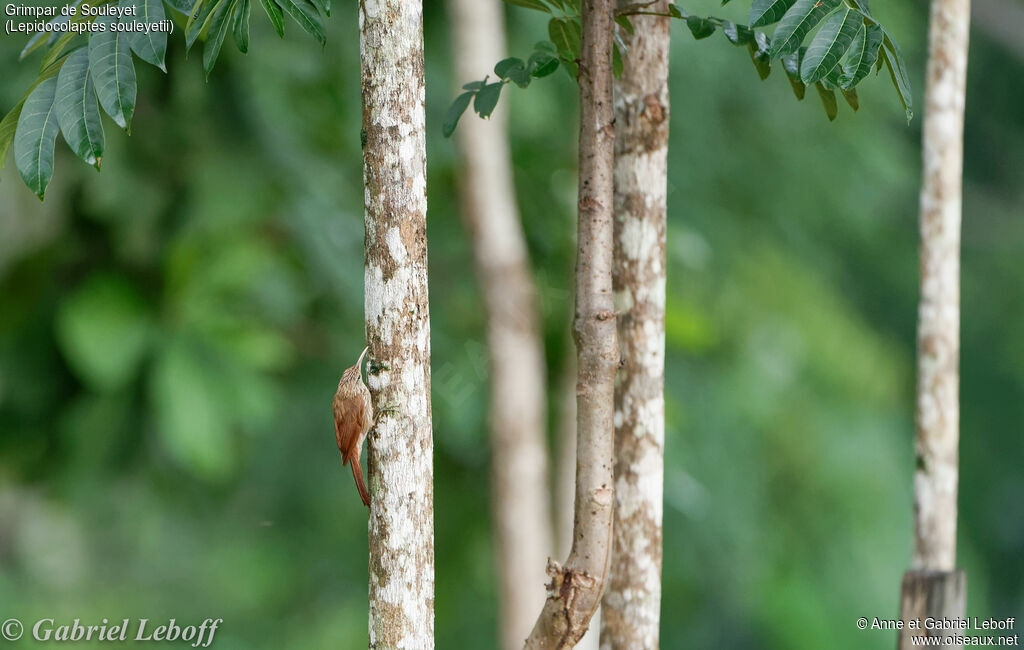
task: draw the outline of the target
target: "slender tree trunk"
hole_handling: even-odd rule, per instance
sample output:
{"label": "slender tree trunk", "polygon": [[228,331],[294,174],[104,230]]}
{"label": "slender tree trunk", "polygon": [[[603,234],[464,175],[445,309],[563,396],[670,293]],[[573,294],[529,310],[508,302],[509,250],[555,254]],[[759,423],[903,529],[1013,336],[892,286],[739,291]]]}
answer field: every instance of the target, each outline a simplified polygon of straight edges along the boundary
{"label": "slender tree trunk", "polygon": [[[573,514],[576,488],[575,479],[577,433],[576,416],[576,360],[574,352],[570,357],[562,373],[557,390],[560,404],[555,434],[558,448],[555,494],[556,528],[556,557],[565,557],[570,553],[573,539]],[[599,643],[601,612],[600,606],[595,612],[587,631],[576,644],[576,650],[597,650]]]}
{"label": "slender tree trunk", "polygon": [[612,289],[614,125],[612,103],[612,0],[583,0],[582,5],[582,48],[579,78],[581,108],[579,150],[579,203],[574,334],[578,359],[576,496],[572,550],[564,566],[549,561],[548,571],[552,578],[548,599],[525,646],[529,648],[569,648],[579,641],[601,601],[610,560],[613,494],[614,412],[614,381],[619,359]]}
{"label": "slender tree trunk", "polygon": [[[601,648],[611,650],[658,647],[661,590],[664,451],[664,401],[667,161],[669,122],[669,18],[637,15],[634,19],[635,35],[619,30],[627,48],[622,75],[615,85],[616,144],[615,149],[615,262],[613,280],[617,306],[619,344],[624,364],[615,393],[615,517],[613,553],[608,589],[603,600]],[[661,0],[650,10],[667,12],[667,0]],[[621,6],[633,0],[619,0]]]}
{"label": "slender tree trunk", "polygon": [[557,391],[559,396],[559,409],[556,427],[557,463],[555,470],[555,515],[556,557],[567,557],[571,551],[573,536],[573,515],[576,485],[575,480],[577,431],[576,410],[576,381],[577,377],[575,353],[573,352],[561,374]]}
{"label": "slender tree trunk", "polygon": [[365,204],[365,315],[369,355],[367,375],[378,423],[368,436],[370,505],[369,551],[370,648],[433,648],[434,583],[432,445],[430,394],[430,338],[427,285],[425,128],[422,10],[421,0],[361,0],[359,7],[362,71]]}
{"label": "slender tree trunk", "polygon": [[921,243],[921,291],[918,333],[918,376],[916,422],[917,471],[915,478],[915,544],[913,566],[918,569],[952,570],[956,563],[956,539],[959,421],[960,241],[962,198],[963,134],[970,0],[933,0],[932,6],[923,139],[923,182],[920,211]]}
{"label": "slender tree trunk", "polygon": [[[492,495],[499,590],[501,648],[520,649],[545,598],[543,564],[553,550],[545,439],[545,368],[534,282],[514,191],[504,107],[500,107],[488,121],[463,119],[456,137],[462,159],[459,183],[463,217],[472,238],[475,263],[486,313],[491,380],[490,419],[492,434]],[[479,79],[491,72],[491,65],[505,57],[504,13],[499,0],[451,0],[450,4],[457,80]]]}
{"label": "slender tree trunk", "polygon": [[[915,596],[935,592],[938,585],[965,586],[965,580],[951,577],[956,565],[959,417],[960,245],[962,204],[963,133],[970,10],[970,0],[932,0],[923,133],[923,182],[920,207],[921,251],[921,289],[918,330],[918,378],[916,408],[916,455],[913,571],[904,578],[903,615],[929,609],[915,602]],[[932,599],[936,603],[958,602],[961,611],[952,613],[963,617],[963,597],[951,593],[949,598]],[[909,640],[901,636],[901,647],[909,647]],[[922,580],[933,587],[921,587]]]}

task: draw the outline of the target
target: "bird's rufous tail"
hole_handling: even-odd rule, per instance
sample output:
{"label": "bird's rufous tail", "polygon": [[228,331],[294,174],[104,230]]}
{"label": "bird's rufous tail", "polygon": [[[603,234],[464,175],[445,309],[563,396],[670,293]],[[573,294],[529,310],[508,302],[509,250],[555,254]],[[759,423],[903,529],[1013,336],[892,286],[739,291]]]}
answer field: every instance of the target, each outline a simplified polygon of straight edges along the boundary
{"label": "bird's rufous tail", "polygon": [[370,503],[370,498],[367,487],[365,483],[361,467],[358,458],[352,458],[350,462],[353,476],[355,480],[356,486],[362,500],[365,506],[369,507]]}

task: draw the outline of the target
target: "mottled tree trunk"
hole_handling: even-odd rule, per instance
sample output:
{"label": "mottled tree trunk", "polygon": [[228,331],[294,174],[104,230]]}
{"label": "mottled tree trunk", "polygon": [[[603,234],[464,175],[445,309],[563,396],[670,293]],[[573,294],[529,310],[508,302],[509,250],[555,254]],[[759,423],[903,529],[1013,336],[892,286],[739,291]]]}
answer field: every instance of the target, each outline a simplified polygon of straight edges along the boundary
{"label": "mottled tree trunk", "polygon": [[915,539],[913,568],[949,571],[955,567],[957,507],[959,418],[960,244],[962,196],[963,136],[970,0],[932,0],[930,42],[923,133],[923,181],[920,210],[921,246],[921,288],[918,331],[918,380],[916,414]]}
{"label": "mottled tree trunk", "polygon": [[[619,345],[624,363],[615,392],[615,518],[613,553],[608,587],[603,600],[601,647],[608,650],[653,649],[659,646],[662,551],[662,517],[664,458],[664,403],[667,155],[669,122],[668,118],[669,18],[650,16],[634,16],[635,36],[619,30],[627,48],[622,76],[615,84],[616,144],[615,149],[615,262],[613,280],[618,314]],[[661,0],[650,10],[667,12],[667,0]],[[633,0],[619,0],[621,6]]]}
{"label": "mottled tree trunk", "polygon": [[[490,404],[492,496],[498,576],[501,648],[521,648],[544,601],[544,563],[553,550],[545,439],[545,373],[542,341],[540,337],[537,296],[516,201],[506,131],[506,112],[502,106],[487,120],[463,119],[455,138],[461,155],[459,186],[463,218],[472,237],[475,266],[485,308],[491,380]],[[461,83],[491,74],[493,65],[506,56],[503,5],[499,0],[451,0],[449,4],[454,44],[456,77]]]}
{"label": "mottled tree trunk", "polygon": [[430,397],[430,341],[427,283],[425,130],[422,10],[421,0],[361,0],[359,7],[362,68],[365,205],[365,315],[369,355],[367,375],[378,423],[368,438],[370,507],[369,528],[370,648],[433,648],[433,612],[434,586],[432,440]]}
{"label": "mottled tree trunk", "polygon": [[[970,9],[970,0],[932,0],[923,133],[923,181],[920,206],[921,251],[916,414],[916,454],[913,571],[904,578],[901,617],[906,618],[924,610],[929,615],[964,616],[962,594],[928,601],[943,604],[943,612],[929,612],[930,605],[917,603],[921,594],[934,593],[940,584],[964,587],[965,579],[951,579],[956,563],[959,419],[960,250],[962,198],[963,134]],[[909,639],[903,634],[899,646],[909,647]],[[949,603],[959,603],[959,611],[949,612]],[[917,585],[911,594],[907,587]]]}
{"label": "mottled tree trunk", "polygon": [[612,288],[614,132],[612,98],[612,24],[614,4],[612,0],[583,0],[582,5],[582,48],[579,78],[581,109],[580,116],[578,229],[574,334],[578,359],[576,492],[572,551],[563,567],[550,561],[548,571],[551,578],[548,598],[526,644],[527,648],[571,648],[585,632],[603,594],[610,559],[613,494],[614,412],[614,380],[619,358]]}

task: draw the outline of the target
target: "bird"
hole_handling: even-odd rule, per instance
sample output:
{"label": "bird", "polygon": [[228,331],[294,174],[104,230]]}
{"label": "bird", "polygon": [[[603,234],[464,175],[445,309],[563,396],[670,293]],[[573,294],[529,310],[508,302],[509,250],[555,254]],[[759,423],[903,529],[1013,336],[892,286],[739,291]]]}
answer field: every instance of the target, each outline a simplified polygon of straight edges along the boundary
{"label": "bird", "polygon": [[365,347],[356,364],[346,369],[342,375],[332,402],[337,444],[343,460],[343,465],[350,464],[356,487],[364,505],[368,507],[370,503],[370,498],[360,463],[362,444],[374,421],[373,408],[369,391],[362,378],[361,370],[362,360],[369,348]]}

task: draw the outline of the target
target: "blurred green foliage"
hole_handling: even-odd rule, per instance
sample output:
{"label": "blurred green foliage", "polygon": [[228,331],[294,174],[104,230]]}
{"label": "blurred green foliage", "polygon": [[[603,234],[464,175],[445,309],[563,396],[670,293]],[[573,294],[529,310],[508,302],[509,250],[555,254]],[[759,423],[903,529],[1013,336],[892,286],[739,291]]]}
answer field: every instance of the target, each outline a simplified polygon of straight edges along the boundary
{"label": "blurred green foliage", "polygon": [[[0,183],[0,612],[22,618],[225,618],[217,648],[360,648],[366,640],[366,515],[337,456],[328,407],[339,374],[362,349],[362,206],[358,42],[353,9],[327,20],[328,46],[323,54],[298,32],[279,40],[265,21],[255,22],[249,55],[226,48],[207,85],[197,57],[186,59],[180,37],[171,39],[167,75],[141,65],[133,136],[109,130],[103,172],[98,175],[59,147],[55,179],[42,206],[8,165]],[[813,102],[794,104],[787,84],[758,76],[724,41],[696,43],[676,24],[672,64],[666,485],[663,648],[892,648],[892,635],[855,630],[857,616],[895,616],[899,581],[910,557],[919,124],[909,128],[883,77],[865,79],[861,111],[830,125]],[[971,614],[1011,617],[1024,609],[1024,476],[1024,336],[1020,167],[1024,166],[1023,65],[978,34],[973,35],[966,141],[960,556],[969,573]],[[486,359],[480,301],[457,211],[454,150],[440,131],[453,90],[447,18],[440,3],[426,3],[430,244],[436,476],[437,645],[441,648],[493,648],[496,637],[486,418]],[[566,367],[575,206],[574,87],[563,75],[508,97],[519,198],[538,283],[551,385],[557,387]],[[926,16],[922,5],[884,6],[885,21],[904,45],[914,87],[921,93]],[[33,71],[15,62],[21,39],[0,39],[0,107],[13,106]],[[525,52],[545,31],[544,18],[510,9],[510,52]],[[742,20],[745,7],[700,0],[691,8]],[[552,421],[561,396],[551,389]]]}

